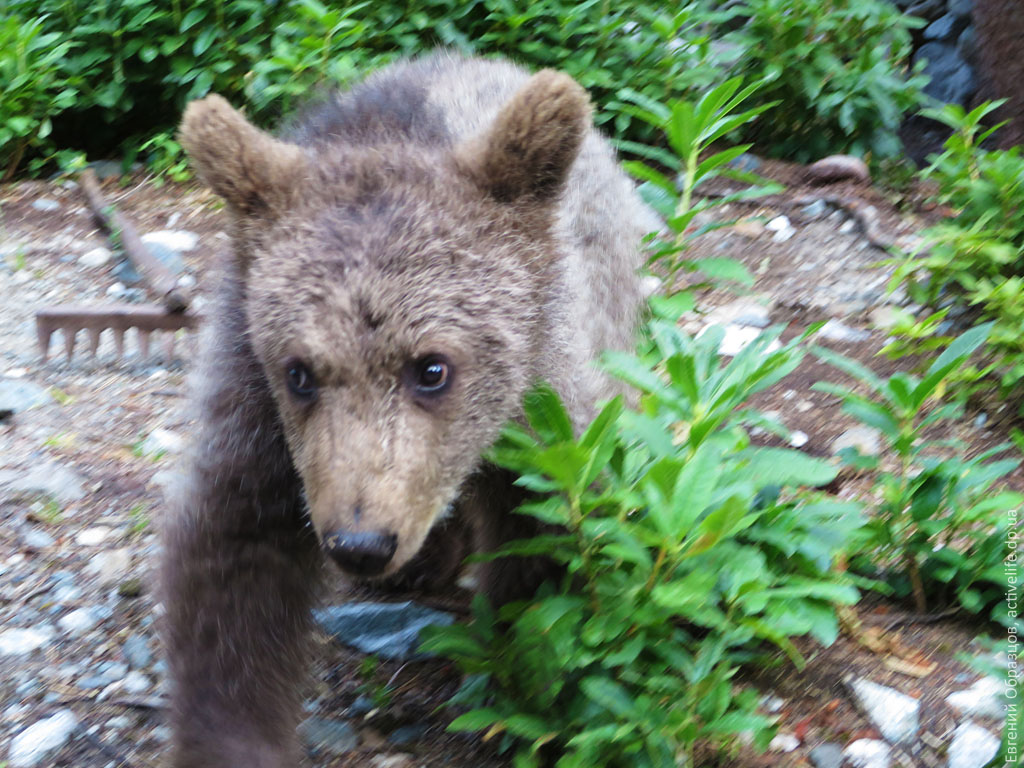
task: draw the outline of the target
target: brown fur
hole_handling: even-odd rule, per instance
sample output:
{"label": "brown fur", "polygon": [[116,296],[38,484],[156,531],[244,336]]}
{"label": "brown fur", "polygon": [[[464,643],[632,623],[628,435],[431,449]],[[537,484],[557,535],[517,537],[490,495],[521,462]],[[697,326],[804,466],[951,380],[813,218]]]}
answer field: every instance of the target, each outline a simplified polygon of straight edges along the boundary
{"label": "brown fur", "polygon": [[[504,422],[520,415],[522,396],[536,379],[546,379],[560,392],[578,426],[617,388],[591,366],[600,349],[629,346],[639,304],[639,238],[653,225],[604,141],[590,128],[588,97],[569,77],[548,70],[530,78],[511,65],[439,55],[390,67],[300,119],[281,140],[260,132],[217,96],[189,105],[180,134],[201,178],[227,201],[234,224],[234,252],[225,273],[200,372],[200,432],[188,480],[175,502],[166,533],[163,578],[174,734],[171,766],[295,766],[298,757],[294,737],[309,611],[321,568],[317,542],[336,530],[393,532],[398,547],[383,576],[401,579],[427,559],[435,576],[451,577],[463,552],[445,539],[468,525],[478,547],[490,548],[537,531],[528,517],[509,514],[521,497],[506,474],[480,464]],[[543,574],[541,564],[507,560],[483,572],[483,586],[497,603],[528,593]],[[453,364],[453,382],[443,396],[425,400],[408,384],[411,361],[441,353]],[[316,375],[316,398],[303,401],[288,390],[287,370],[298,359]]]}

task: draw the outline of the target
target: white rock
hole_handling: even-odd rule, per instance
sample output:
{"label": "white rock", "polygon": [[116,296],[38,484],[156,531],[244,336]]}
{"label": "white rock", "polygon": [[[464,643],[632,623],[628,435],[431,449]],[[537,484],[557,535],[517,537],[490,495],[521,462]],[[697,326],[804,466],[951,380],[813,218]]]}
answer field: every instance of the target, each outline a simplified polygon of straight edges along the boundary
{"label": "white rock", "polygon": [[99,620],[98,614],[86,608],[78,608],[61,617],[57,622],[59,627],[65,632],[71,634],[80,634],[86,632],[97,624]]}
{"label": "white rock", "polygon": [[172,454],[179,453],[183,448],[185,441],[183,437],[177,433],[163,428],[155,428],[142,443],[141,450],[146,456],[155,457],[165,454]]}
{"label": "white rock", "polygon": [[80,256],[78,260],[83,266],[93,268],[104,266],[110,261],[112,254],[110,250],[104,247],[100,246],[89,251]]}
{"label": "white rock", "polygon": [[793,227],[787,216],[779,216],[772,219],[766,224],[766,228],[773,233],[772,239],[776,242],[784,242],[789,240],[795,235],[797,230]]}
{"label": "white rock", "polygon": [[[719,349],[719,354],[727,356],[733,356],[737,354],[756,339],[763,332],[758,328],[731,324],[725,327],[725,333]],[[767,351],[775,351],[781,347],[777,340],[768,344]]]}
{"label": "white rock", "polygon": [[967,721],[960,724],[955,731],[948,752],[948,762],[949,768],[984,768],[998,753],[1001,741],[985,729],[971,721]]}
{"label": "white rock", "polygon": [[856,448],[860,454],[868,456],[877,455],[881,449],[881,433],[875,428],[864,426],[856,426],[844,432],[832,442],[832,454],[837,454],[845,448]]}
{"label": "white rock", "polygon": [[809,436],[802,431],[796,430],[791,433],[789,443],[793,448],[800,448],[807,444],[809,440]]}
{"label": "white rock", "polygon": [[987,717],[1001,719],[1005,718],[1005,693],[1006,687],[1003,681],[991,676],[986,676],[978,680],[968,689],[951,694],[946,700],[950,707],[962,714],[980,717]]}
{"label": "white rock", "polygon": [[855,768],[887,768],[890,764],[889,756],[890,748],[884,741],[868,739],[860,739],[849,744],[843,752],[844,758]]}
{"label": "white rock", "polygon": [[768,748],[771,751],[787,753],[792,752],[800,746],[800,741],[794,734],[778,733],[771,741]]}
{"label": "white rock", "polygon": [[103,586],[108,586],[114,584],[126,575],[130,570],[132,557],[130,548],[120,548],[100,552],[92,557],[86,567],[86,572],[97,577]]}
{"label": "white rock", "polygon": [[910,743],[915,739],[919,725],[918,714],[920,706],[919,701],[891,688],[874,683],[862,678],[852,681],[851,687],[859,705],[886,740],[892,743]]}
{"label": "white rock", "polygon": [[53,635],[52,628],[44,626],[40,628],[22,629],[18,628],[6,629],[0,633],[0,656],[18,656],[28,654],[49,642]]}
{"label": "white rock", "polygon": [[854,329],[834,319],[830,319],[825,324],[818,332],[818,338],[831,341],[846,343],[852,343],[865,341],[870,338],[870,332]]}
{"label": "white rock", "polygon": [[82,546],[95,546],[101,543],[107,539],[111,532],[111,528],[104,526],[94,526],[81,531],[76,535],[75,539],[76,543]]}
{"label": "white rock", "polygon": [[64,708],[53,715],[30,726],[17,735],[11,742],[8,758],[10,768],[33,768],[43,763],[67,743],[78,724],[77,718],[71,710]]}
{"label": "white rock", "polygon": [[121,297],[125,292],[127,290],[125,285],[119,281],[109,286],[106,292],[107,295],[115,298]]}
{"label": "white rock", "polygon": [[186,230],[160,230],[142,235],[141,240],[146,244],[157,244],[174,251],[187,252],[195,249],[198,244],[199,239],[197,234]]}
{"label": "white rock", "polygon": [[149,678],[141,672],[137,671],[132,671],[119,683],[124,691],[131,694],[139,694],[149,690],[152,684]]}

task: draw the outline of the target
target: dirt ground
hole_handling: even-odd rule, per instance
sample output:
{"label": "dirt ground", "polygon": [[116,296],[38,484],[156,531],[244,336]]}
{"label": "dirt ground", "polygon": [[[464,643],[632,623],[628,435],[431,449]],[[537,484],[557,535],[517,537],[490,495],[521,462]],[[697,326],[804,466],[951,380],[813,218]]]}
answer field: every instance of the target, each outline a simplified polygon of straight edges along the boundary
{"label": "dirt ground", "polygon": [[[129,339],[127,356],[118,362],[111,339],[105,336],[95,359],[80,346],[68,362],[57,333],[47,363],[39,360],[33,315],[41,307],[65,303],[103,303],[116,279],[109,265],[84,267],[81,255],[108,242],[85,208],[80,191],[68,183],[25,182],[0,188],[0,378],[33,383],[51,394],[49,402],[0,421],[0,469],[22,474],[59,465],[73,470],[83,490],[81,497],[51,505],[26,496],[0,495],[0,628],[50,625],[77,608],[102,608],[94,627],[61,633],[37,653],[0,657],[0,744],[57,708],[69,707],[79,719],[78,735],[53,759],[54,766],[156,766],[168,733],[161,723],[163,683],[155,626],[159,619],[152,569],[159,547],[163,486],[174,471],[174,449],[147,454],[143,441],[158,429],[186,438],[190,432],[186,379],[195,349],[182,338],[173,360],[140,358]],[[854,343],[827,343],[884,374],[898,365],[877,354],[887,334],[871,325],[872,311],[887,306],[885,253],[867,242],[859,213],[870,206],[869,232],[907,243],[929,214],[907,213],[875,189],[846,184],[817,189],[801,185],[798,169],[771,162],[759,171],[791,184],[784,195],[728,209],[722,214],[745,222],[712,232],[697,242],[692,256],[727,256],[741,260],[757,278],[751,291],[712,291],[701,298],[703,316],[690,319],[695,330],[737,302],[765,306],[772,323],[785,322],[795,334],[811,323],[833,319],[867,334]],[[875,600],[859,608],[865,626],[893,627],[882,634],[901,657],[914,659],[919,674],[901,674],[889,651],[874,651],[846,636],[828,649],[802,643],[808,666],[800,675],[782,661],[744,672],[744,682],[781,699],[780,729],[801,741],[795,752],[754,756],[741,750],[718,763],[743,766],[808,766],[807,750],[824,741],[845,742],[878,733],[854,707],[844,681],[850,674],[865,676],[922,700],[922,730],[945,742],[955,722],[944,698],[977,678],[955,656],[969,649],[980,627],[956,619],[919,621],[903,607]],[[360,670],[361,656],[323,638],[314,671],[311,711],[319,716],[348,718],[359,734],[359,749],[348,756],[313,755],[314,766],[479,766],[507,764],[489,743],[444,731],[450,715],[436,708],[458,687],[458,673],[444,661],[381,663],[372,671]],[[162,185],[137,175],[122,185],[108,180],[103,192],[143,232],[172,229],[197,233],[200,247],[185,254],[186,273],[196,278],[201,309],[205,268],[226,245],[224,212],[214,198],[194,185]],[[810,356],[794,375],[758,398],[757,405],[808,437],[802,451],[829,457],[833,441],[855,423],[840,412],[835,398],[809,389],[816,380],[848,381]],[[1005,441],[1016,416],[991,403],[980,428],[977,409],[952,429],[976,451]],[[126,664],[149,681],[136,692],[81,685],[82,677],[105,664]],[[365,713],[358,706],[366,691],[383,686],[388,690],[388,706]],[[124,648],[130,638],[143,638],[153,654],[148,664],[131,662]],[[945,765],[939,748],[904,756],[906,765]],[[796,232],[787,240],[776,239],[764,223],[785,214]],[[846,477],[832,490],[845,498],[864,492],[864,478]],[[117,550],[122,567],[111,573],[102,554]],[[441,596],[446,607],[465,607],[466,594]],[[1024,488],[1020,470],[1010,478],[1015,489]],[[839,200],[807,210],[811,201]],[[412,738],[395,739],[404,726]]]}

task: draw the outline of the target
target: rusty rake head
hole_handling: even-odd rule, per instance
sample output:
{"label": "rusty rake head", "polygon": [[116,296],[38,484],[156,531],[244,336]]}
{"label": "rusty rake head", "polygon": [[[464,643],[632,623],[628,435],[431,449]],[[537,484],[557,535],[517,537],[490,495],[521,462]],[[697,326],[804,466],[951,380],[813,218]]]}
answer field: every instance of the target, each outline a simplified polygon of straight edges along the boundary
{"label": "rusty rake head", "polygon": [[195,312],[171,312],[160,305],[110,304],[99,306],[67,305],[44,308],[36,311],[36,324],[39,350],[44,362],[48,357],[51,337],[55,331],[62,330],[67,360],[73,356],[78,331],[87,330],[89,350],[92,355],[96,355],[102,332],[107,329],[112,330],[117,357],[123,357],[125,333],[130,329],[136,329],[140,358],[149,358],[151,335],[155,332],[161,333],[167,360],[173,359],[176,332],[183,329],[196,329],[202,317]]}

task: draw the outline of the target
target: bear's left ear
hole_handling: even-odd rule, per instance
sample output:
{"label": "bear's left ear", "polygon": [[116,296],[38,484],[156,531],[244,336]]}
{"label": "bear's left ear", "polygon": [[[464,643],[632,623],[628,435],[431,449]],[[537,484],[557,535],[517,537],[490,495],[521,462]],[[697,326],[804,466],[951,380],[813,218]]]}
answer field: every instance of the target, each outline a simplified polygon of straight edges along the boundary
{"label": "bear's left ear", "polygon": [[529,79],[500,111],[494,122],[484,134],[469,141],[456,149],[457,164],[481,187],[498,199],[509,202],[525,199],[544,201],[558,194],[578,153],[591,121],[590,101],[586,93],[570,76],[551,70],[543,70]]}
{"label": "bear's left ear", "polygon": [[201,100],[190,103],[185,111],[179,133],[180,142],[187,152],[200,179],[225,200],[234,212],[244,217],[271,216],[288,205],[300,187],[307,170],[306,160],[300,147],[276,139],[252,125],[221,96],[211,95]]}

